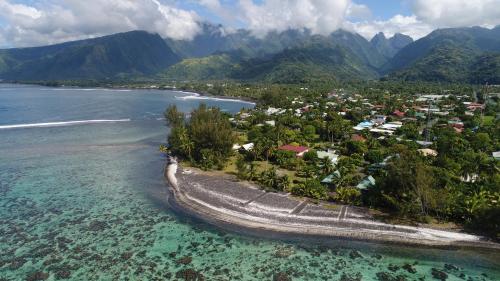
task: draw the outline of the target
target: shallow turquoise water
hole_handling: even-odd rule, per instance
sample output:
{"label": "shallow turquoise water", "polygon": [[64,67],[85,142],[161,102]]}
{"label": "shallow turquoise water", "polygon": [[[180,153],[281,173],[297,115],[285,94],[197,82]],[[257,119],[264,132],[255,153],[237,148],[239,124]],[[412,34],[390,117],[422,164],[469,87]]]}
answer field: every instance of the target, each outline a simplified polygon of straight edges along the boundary
{"label": "shallow turquoise water", "polygon": [[[389,280],[433,280],[433,268],[447,274],[447,280],[500,280],[499,254],[392,247],[369,243],[328,240],[274,239],[244,235],[215,228],[171,211],[166,203],[167,191],[161,175],[164,160],[157,150],[159,143],[164,141],[167,131],[162,120],[157,120],[166,106],[172,102],[187,111],[200,103],[198,99],[181,99],[188,94],[154,91],[136,91],[124,92],[100,90],[82,91],[78,90],[2,85],[0,89],[0,125],[95,119],[115,119],[130,118],[131,122],[81,125],[77,126],[0,130],[0,280],[123,280],[238,280],[321,280],[377,280],[385,276]],[[232,112],[249,105],[225,101],[203,100]]]}

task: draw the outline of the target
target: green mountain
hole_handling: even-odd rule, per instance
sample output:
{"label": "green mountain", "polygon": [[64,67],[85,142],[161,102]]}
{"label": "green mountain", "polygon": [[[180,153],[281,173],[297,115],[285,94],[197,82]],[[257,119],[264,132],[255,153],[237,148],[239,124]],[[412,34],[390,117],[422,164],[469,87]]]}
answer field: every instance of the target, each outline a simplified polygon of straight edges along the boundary
{"label": "green mountain", "polygon": [[134,31],[97,38],[77,41],[43,47],[24,48],[0,50],[0,79],[11,80],[65,80],[88,79],[110,79],[153,75],[180,61],[179,57],[171,50],[160,36],[142,31]]}
{"label": "green mountain", "polygon": [[182,40],[178,41],[166,39],[167,44],[180,56],[184,58],[198,58],[220,53],[235,53],[242,58],[247,59],[265,56],[278,53],[286,49],[300,46],[308,43],[312,41],[322,41],[328,44],[333,44],[342,46],[352,51],[365,62],[376,68],[387,62],[387,59],[381,55],[375,47],[363,37],[357,34],[342,30],[337,30],[328,36],[314,35],[308,30],[295,30],[291,29],[281,32],[270,32],[265,37],[261,38],[254,37],[250,31],[242,29],[232,32],[226,33],[221,25],[213,25],[205,22],[202,26],[202,32],[195,36],[193,40],[189,41]]}
{"label": "green mountain", "polygon": [[486,82],[500,84],[500,27],[489,29],[477,27],[471,28],[457,28],[437,30],[413,43],[409,36],[398,34],[388,39],[381,32],[370,41],[357,34],[342,30],[334,32],[328,36],[314,35],[309,30],[288,30],[284,32],[272,32],[262,38],[254,37],[249,30],[239,30],[227,33],[221,25],[202,24],[203,30],[191,41],[175,41],[142,31],[136,31],[42,47],[0,50],[0,80],[95,80],[146,77],[185,81],[226,79],[293,83],[326,79],[351,80],[376,79],[384,75],[384,79],[415,81],[436,81],[482,83]]}
{"label": "green mountain", "polygon": [[[221,79],[256,80],[263,79],[268,81],[295,82],[309,80],[314,77],[318,78],[332,78],[353,80],[377,77],[376,69],[388,61],[367,40],[359,35],[342,30],[337,31],[328,36],[313,35],[308,31],[289,30],[281,33],[270,33],[263,39],[254,38],[248,34],[238,45],[234,44],[235,49],[223,52],[215,51],[212,55],[201,58],[197,57],[185,59],[181,62],[170,68],[160,76],[165,78],[179,80],[208,80]],[[261,75],[256,75],[253,73],[267,73],[265,78]],[[242,30],[238,36],[242,36]]]}
{"label": "green mountain", "polygon": [[498,81],[500,77],[497,75],[499,71],[498,57],[500,53],[500,27],[489,29],[478,27],[471,28],[460,28],[436,30],[427,36],[405,47],[382,68],[382,73],[388,73],[390,79],[413,81],[435,81],[481,83]]}
{"label": "green mountain", "polygon": [[232,77],[236,79],[266,81],[276,83],[286,83],[305,82],[326,79],[346,80],[367,79],[378,77],[376,71],[365,63],[350,50],[340,45],[328,44],[320,41],[307,44],[303,46],[291,48],[267,58],[258,58],[245,61],[241,63],[232,73]]}
{"label": "green mountain", "polygon": [[191,81],[210,80],[230,79],[232,73],[237,66],[240,59],[227,54],[217,54],[200,58],[187,58],[172,66],[162,73],[158,75],[159,77],[170,80],[178,80],[182,81],[187,80]]}
{"label": "green mountain", "polygon": [[500,27],[489,29],[478,27],[474,27],[470,28],[453,28],[436,30],[402,49],[383,69],[388,72],[394,70],[398,70],[410,65],[412,63],[428,54],[432,50],[434,50],[439,47],[443,47],[453,45],[464,49],[468,49],[479,52],[500,52]]}
{"label": "green mountain", "polygon": [[386,38],[384,33],[380,32],[372,38],[370,42],[373,47],[378,50],[378,52],[382,55],[387,59],[394,57],[400,50],[413,42],[413,39],[409,36],[397,33],[391,38]]}

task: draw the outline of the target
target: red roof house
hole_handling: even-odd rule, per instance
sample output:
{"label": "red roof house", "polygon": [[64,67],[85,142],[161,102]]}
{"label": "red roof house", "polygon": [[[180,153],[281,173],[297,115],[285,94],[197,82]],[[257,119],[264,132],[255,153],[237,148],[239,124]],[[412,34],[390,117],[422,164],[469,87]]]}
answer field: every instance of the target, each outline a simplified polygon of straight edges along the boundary
{"label": "red roof house", "polygon": [[362,136],[357,134],[353,134],[351,137],[351,140],[357,142],[366,142],[366,138]]}
{"label": "red roof house", "polygon": [[475,111],[477,109],[484,109],[485,107],[485,105],[483,104],[476,103],[472,103],[467,106],[467,109],[471,111]]}
{"label": "red roof house", "polygon": [[394,116],[400,117],[400,118],[405,116],[405,113],[399,110],[395,110],[393,113]]}
{"label": "red roof house", "polygon": [[297,157],[302,157],[304,154],[305,153],[309,151],[309,148],[304,146],[296,146],[292,145],[288,144],[290,145],[284,145],[278,148],[280,150],[287,151],[291,151],[295,153]]}

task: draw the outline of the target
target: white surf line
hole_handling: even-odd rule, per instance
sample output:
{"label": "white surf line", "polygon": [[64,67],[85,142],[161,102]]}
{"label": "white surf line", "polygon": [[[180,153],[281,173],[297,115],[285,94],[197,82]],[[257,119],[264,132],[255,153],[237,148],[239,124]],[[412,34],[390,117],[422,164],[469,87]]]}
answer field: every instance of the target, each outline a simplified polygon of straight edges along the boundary
{"label": "white surf line", "polygon": [[191,94],[187,96],[181,96],[183,97],[176,96],[177,99],[184,100],[211,100],[216,101],[235,102],[256,105],[256,103],[248,101],[240,100],[241,99],[223,98],[213,97],[207,96],[203,96],[197,93],[195,93],[176,91],[180,93]]}
{"label": "white surf line", "polygon": [[51,127],[66,126],[78,125],[85,124],[109,123],[122,122],[128,122],[132,120],[130,119],[107,119],[101,120],[97,119],[99,120],[88,120],[66,121],[56,122],[36,123],[22,124],[4,125],[0,125],[0,129],[7,129],[28,128]]}

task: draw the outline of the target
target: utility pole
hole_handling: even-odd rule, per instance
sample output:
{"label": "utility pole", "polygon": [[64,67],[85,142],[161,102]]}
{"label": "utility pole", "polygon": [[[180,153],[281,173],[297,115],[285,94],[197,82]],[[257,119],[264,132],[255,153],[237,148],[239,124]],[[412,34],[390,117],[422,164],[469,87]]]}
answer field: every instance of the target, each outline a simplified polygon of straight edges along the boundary
{"label": "utility pole", "polygon": [[427,119],[426,132],[426,136],[425,140],[427,143],[430,142],[430,130],[432,126],[431,125],[431,111],[432,99],[429,99],[427,113]]}
{"label": "utility pole", "polygon": [[483,106],[481,108],[481,127],[484,123],[484,113],[486,105],[488,98],[488,88],[489,86],[487,81],[483,89]]}

